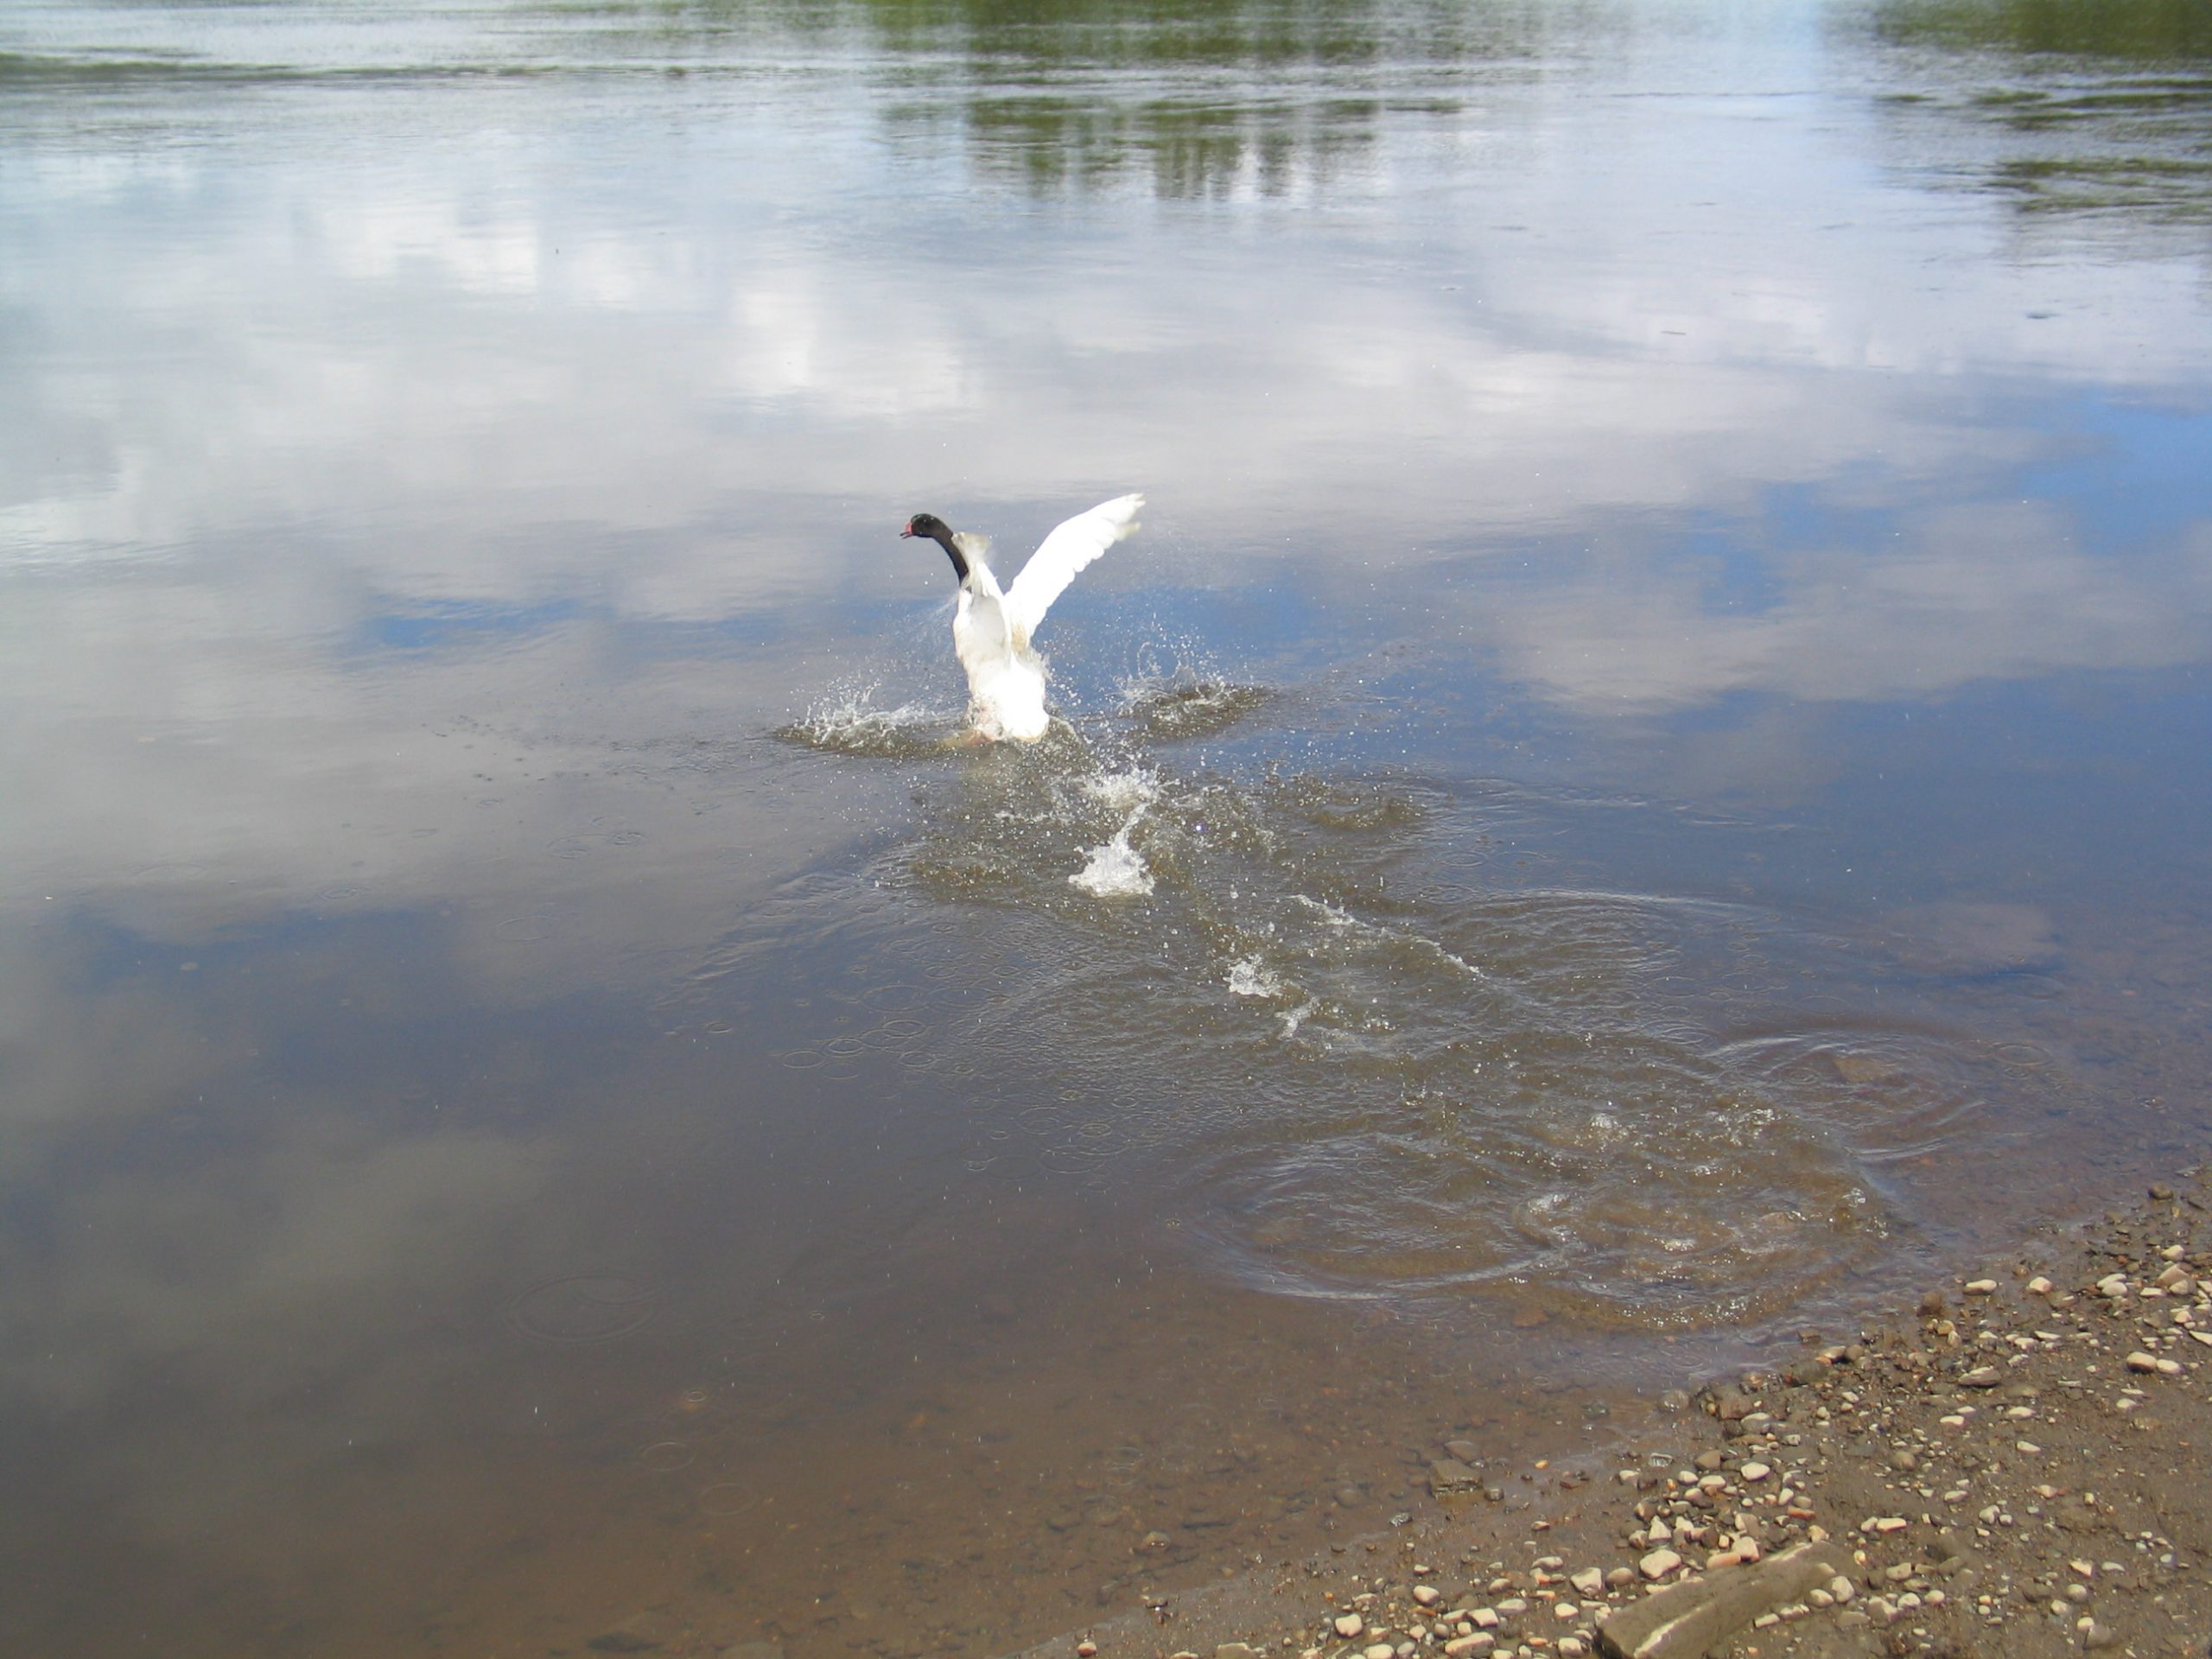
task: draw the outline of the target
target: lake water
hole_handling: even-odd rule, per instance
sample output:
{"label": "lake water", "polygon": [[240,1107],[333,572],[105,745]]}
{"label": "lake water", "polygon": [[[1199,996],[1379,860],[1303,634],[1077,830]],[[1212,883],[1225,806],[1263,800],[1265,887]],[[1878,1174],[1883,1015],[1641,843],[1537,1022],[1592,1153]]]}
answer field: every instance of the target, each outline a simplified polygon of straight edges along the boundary
{"label": "lake water", "polygon": [[[959,2],[28,3],[0,18],[0,1647],[23,1656],[516,1654],[779,1642],[791,1659],[997,1653],[1422,1507],[1419,1459],[1463,1433],[1508,1469],[1601,1449],[1634,1400],[1861,1317],[1977,1251],[2101,1205],[2212,1142],[2212,22],[2190,6],[1195,0],[1179,7]],[[1001,575],[1061,516],[1142,488],[1144,526],[1071,587],[1041,634],[1064,725],[1035,749],[963,747],[945,561],[896,531],[920,510],[999,538]]]}

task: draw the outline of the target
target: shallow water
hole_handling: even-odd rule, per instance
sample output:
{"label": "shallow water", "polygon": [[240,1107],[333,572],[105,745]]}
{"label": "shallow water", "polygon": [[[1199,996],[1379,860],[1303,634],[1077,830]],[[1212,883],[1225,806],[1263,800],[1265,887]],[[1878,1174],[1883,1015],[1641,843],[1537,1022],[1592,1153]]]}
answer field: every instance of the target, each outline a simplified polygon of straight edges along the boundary
{"label": "shallow water", "polygon": [[[1606,6],[479,4],[29,5],[0,27],[0,1646],[21,1653],[340,1654],[782,1642],[791,1656],[995,1653],[1420,1507],[1420,1454],[1453,1433],[1516,1459],[1600,1446],[1624,1400],[1855,1318],[1944,1262],[2202,1154],[2208,1137],[2212,378],[2207,33],[2171,6]],[[963,745],[944,564],[895,532],[920,509],[997,537],[1003,575],[1058,515],[1141,487],[1145,528],[1077,581],[1041,632],[1064,723],[1031,750]]]}

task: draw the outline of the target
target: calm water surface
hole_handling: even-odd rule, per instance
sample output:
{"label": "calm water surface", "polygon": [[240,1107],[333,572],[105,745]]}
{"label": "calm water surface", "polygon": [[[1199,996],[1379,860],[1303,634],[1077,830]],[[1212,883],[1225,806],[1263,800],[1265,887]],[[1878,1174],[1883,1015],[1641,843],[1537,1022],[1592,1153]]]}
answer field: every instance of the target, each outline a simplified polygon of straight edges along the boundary
{"label": "calm water surface", "polygon": [[[1698,1378],[2204,1152],[2212,997],[2212,25],[2177,5],[1243,3],[22,3],[0,24],[0,1647],[23,1655],[530,1654],[779,1642],[792,1659],[991,1654],[1422,1506],[1417,1459],[1450,1433],[1516,1459],[1601,1446],[1642,1388]],[[1065,512],[1139,487],[1146,524],[1068,591],[1045,633],[1065,727],[1033,751],[963,749],[944,561],[894,533],[923,509],[1022,551]]]}

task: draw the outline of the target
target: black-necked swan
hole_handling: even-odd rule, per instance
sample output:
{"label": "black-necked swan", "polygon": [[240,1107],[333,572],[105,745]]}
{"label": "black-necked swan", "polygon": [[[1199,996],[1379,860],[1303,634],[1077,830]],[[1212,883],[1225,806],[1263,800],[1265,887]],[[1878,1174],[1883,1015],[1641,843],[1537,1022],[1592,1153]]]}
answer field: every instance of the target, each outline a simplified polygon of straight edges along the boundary
{"label": "black-necked swan", "polygon": [[1135,493],[1104,502],[1058,524],[1045,539],[1008,588],[1002,591],[984,558],[989,543],[985,537],[953,531],[932,513],[916,514],[904,526],[900,537],[933,539],[946,551],[960,582],[952,629],[956,654],[969,678],[973,728],[982,738],[1035,741],[1048,731],[1046,664],[1031,645],[1031,637],[1052,603],[1077,574],[1112,544],[1134,532],[1143,497]]}

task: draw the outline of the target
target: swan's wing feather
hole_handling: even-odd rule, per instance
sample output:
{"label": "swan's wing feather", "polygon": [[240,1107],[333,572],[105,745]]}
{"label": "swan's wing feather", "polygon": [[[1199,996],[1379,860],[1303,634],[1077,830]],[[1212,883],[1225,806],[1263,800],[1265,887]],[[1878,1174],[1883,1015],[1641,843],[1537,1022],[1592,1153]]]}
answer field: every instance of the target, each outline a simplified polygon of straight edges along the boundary
{"label": "swan's wing feather", "polygon": [[1072,578],[1108,548],[1137,529],[1135,515],[1143,504],[1142,494],[1132,493],[1103,503],[1061,523],[1048,535],[1007,590],[1005,599],[1008,621],[1015,641],[1024,644]]}
{"label": "swan's wing feather", "polygon": [[991,543],[988,537],[971,532],[960,531],[953,533],[952,541],[971,565],[985,561]]}

